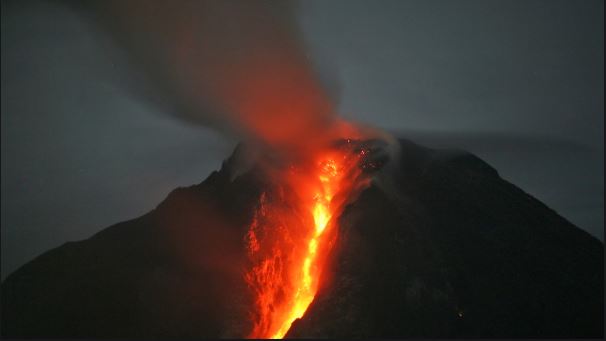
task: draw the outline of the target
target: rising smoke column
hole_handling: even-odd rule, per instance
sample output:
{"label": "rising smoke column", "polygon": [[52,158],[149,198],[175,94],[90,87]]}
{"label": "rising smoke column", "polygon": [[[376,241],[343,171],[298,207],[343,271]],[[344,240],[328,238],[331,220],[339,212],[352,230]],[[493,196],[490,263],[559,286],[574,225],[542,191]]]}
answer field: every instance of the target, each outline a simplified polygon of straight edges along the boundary
{"label": "rising smoke column", "polygon": [[196,124],[210,125],[268,145],[273,149],[297,150],[315,148],[311,146],[325,143],[335,120],[333,105],[319,81],[305,49],[295,18],[295,6],[289,1],[150,1],[138,0],[116,1],[98,3],[97,16],[131,54],[135,63],[145,68],[161,90],[160,94],[179,104],[178,116]]}

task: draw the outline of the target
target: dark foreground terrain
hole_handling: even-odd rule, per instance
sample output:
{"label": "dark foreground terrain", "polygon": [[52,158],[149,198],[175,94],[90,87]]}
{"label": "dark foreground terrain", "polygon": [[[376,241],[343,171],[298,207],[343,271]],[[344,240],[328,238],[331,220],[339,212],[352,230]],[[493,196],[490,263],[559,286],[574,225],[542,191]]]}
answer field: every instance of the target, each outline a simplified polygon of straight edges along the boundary
{"label": "dark foreground terrain", "polygon": [[[302,320],[296,321],[287,336],[298,337],[601,337],[603,333],[603,244],[512,184],[500,178],[496,170],[470,153],[425,148],[401,139],[401,159],[391,161],[392,169],[383,173],[339,218],[340,233],[326,281]],[[156,209],[139,218],[112,226],[84,241],[67,243],[42,255],[15,271],[1,285],[1,330],[3,336],[120,337],[243,337],[251,327],[244,308],[251,302],[240,274],[245,264],[243,240],[257,200],[267,181],[255,168],[237,176],[238,151],[223,166],[198,185],[175,190]]]}

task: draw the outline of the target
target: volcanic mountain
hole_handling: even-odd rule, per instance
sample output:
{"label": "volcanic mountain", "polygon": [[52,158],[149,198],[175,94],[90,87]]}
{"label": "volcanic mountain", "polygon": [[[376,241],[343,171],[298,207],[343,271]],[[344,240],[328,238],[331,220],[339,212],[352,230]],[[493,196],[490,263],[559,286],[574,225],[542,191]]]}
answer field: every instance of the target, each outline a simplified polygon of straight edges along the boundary
{"label": "volcanic mountain", "polygon": [[[390,159],[378,148],[361,166],[371,179],[369,184],[337,217],[338,232],[317,293],[302,318],[295,320],[285,337],[601,337],[603,333],[603,244],[522,190],[501,178],[496,170],[474,155],[464,151],[429,149],[403,139],[399,141],[399,155]],[[248,264],[244,243],[259,202],[272,178],[253,163],[244,167],[247,152],[241,144],[223,166],[198,185],[174,190],[157,208],[138,218],[109,227],[86,240],[68,243],[47,252],[18,269],[2,283],[2,336],[24,337],[248,337],[253,324],[250,312],[254,300],[242,275]]]}

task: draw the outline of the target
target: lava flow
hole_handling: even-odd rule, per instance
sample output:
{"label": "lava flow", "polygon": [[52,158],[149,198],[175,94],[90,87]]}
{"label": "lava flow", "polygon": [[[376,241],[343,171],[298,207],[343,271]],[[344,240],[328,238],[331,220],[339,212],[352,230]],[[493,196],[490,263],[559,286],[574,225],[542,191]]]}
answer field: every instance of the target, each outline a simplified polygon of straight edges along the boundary
{"label": "lava flow", "polygon": [[337,230],[335,222],[347,202],[367,184],[367,178],[362,175],[361,160],[368,151],[364,149],[354,149],[352,141],[347,139],[346,148],[331,148],[319,154],[310,168],[292,166],[283,178],[278,190],[263,193],[260,199],[260,203],[246,238],[249,255],[253,265],[251,270],[244,275],[248,284],[253,290],[255,297],[255,310],[251,313],[254,324],[253,330],[248,336],[252,338],[284,338],[294,320],[302,317],[315,297],[320,283],[322,271],[327,262],[327,257],[332,245],[335,241]]}

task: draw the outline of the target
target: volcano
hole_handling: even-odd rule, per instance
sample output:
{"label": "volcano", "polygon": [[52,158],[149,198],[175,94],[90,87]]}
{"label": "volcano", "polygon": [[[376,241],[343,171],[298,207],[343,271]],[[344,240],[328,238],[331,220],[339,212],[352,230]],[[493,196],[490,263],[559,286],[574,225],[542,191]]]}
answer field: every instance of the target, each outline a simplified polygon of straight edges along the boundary
{"label": "volcano", "polygon": [[[249,160],[245,145],[239,145],[223,166],[198,185],[174,190],[154,210],[138,218],[108,227],[85,241],[70,242],[45,253],[13,272],[2,284],[2,335],[13,337],[265,337],[258,329],[282,337],[603,337],[603,244],[522,190],[501,178],[496,170],[473,154],[460,150],[430,149],[400,138],[396,157],[385,152],[385,145],[372,141],[354,145],[353,152],[364,155],[354,173],[345,173],[345,179],[355,176],[366,179],[351,200],[341,200],[336,216],[321,218],[320,229],[305,245],[271,248],[282,253],[303,249],[314,262],[321,231],[326,239],[321,274],[322,281],[309,281],[314,290],[301,311],[293,314],[282,334],[268,324],[265,328],[260,308],[259,282],[251,269],[276,270],[287,259],[279,257],[266,268],[254,257],[263,233],[273,236],[299,214],[287,199],[292,192],[273,190],[272,177],[263,166]],[[265,308],[271,314],[281,309],[276,302],[289,302],[289,291],[274,290]],[[269,220],[261,232],[250,227],[276,211],[287,212]],[[284,233],[280,243],[286,243],[292,236]]]}

